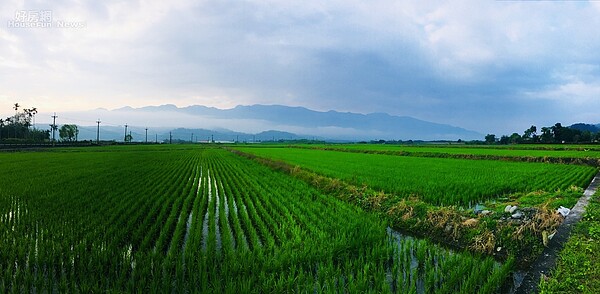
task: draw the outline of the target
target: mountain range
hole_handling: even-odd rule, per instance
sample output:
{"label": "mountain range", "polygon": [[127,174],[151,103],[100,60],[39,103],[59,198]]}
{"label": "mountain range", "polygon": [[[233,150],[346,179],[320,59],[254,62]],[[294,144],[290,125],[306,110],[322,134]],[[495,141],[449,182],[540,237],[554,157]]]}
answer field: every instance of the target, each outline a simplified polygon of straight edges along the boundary
{"label": "mountain range", "polygon": [[[100,109],[75,113],[65,113],[61,117],[82,126],[82,121],[94,122],[90,119],[100,118],[103,122],[101,126],[101,139],[110,139],[121,140],[124,136],[123,122],[127,122],[135,141],[145,141],[145,128],[148,127],[149,141],[167,139],[170,131],[173,139],[190,141],[192,132],[200,140],[206,140],[210,135],[215,140],[231,141],[237,138],[241,141],[295,139],[312,139],[348,141],[375,140],[383,139],[388,140],[481,140],[485,136],[477,132],[450,125],[430,122],[406,116],[396,116],[383,113],[374,113],[366,114],[332,111],[325,112],[312,110],[302,107],[294,107],[278,105],[261,105],[239,106],[229,109],[222,109],[197,105],[182,107],[169,104],[158,106],[149,106],[137,108],[125,107],[112,110]],[[96,126],[90,123],[88,127],[80,127],[80,139],[96,139]]]}

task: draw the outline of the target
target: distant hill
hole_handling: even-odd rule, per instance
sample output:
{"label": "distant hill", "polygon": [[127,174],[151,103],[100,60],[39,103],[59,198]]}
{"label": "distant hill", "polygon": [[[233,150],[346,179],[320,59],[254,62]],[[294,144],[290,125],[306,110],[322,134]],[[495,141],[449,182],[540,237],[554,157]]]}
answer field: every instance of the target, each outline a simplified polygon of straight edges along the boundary
{"label": "distant hill", "polygon": [[[259,141],[309,139],[336,141],[405,140],[421,140],[425,141],[444,140],[481,140],[485,136],[477,132],[450,125],[430,122],[406,116],[396,116],[383,113],[366,114],[332,111],[325,112],[312,110],[302,107],[294,107],[278,105],[261,105],[239,106],[229,109],[222,109],[197,105],[179,108],[174,105],[164,105],[133,108],[128,106],[112,110],[101,108],[87,111],[59,113],[58,124],[74,123],[80,126],[79,139],[96,140],[96,120],[100,118],[100,139],[123,141],[126,124],[135,141],[145,141],[146,133],[148,127],[148,141],[163,141],[169,139],[169,130],[174,140],[192,141],[192,132],[197,141],[205,141],[210,137],[216,141],[231,141],[236,139],[240,141]],[[51,117],[46,114],[40,114],[39,117]],[[39,125],[49,125],[46,121]]]}
{"label": "distant hill", "polygon": [[[310,139],[306,136],[301,136],[287,132],[271,130],[253,134],[232,131],[225,129],[210,130],[206,129],[196,129],[178,128],[171,131],[171,135],[173,136],[173,140],[179,140],[199,142],[215,140],[213,141],[225,141],[254,142],[273,141],[286,140]],[[169,137],[168,132],[164,134],[165,139]],[[324,139],[320,137],[316,139]],[[194,137],[192,140],[192,134]]]}
{"label": "distant hill", "polygon": [[[156,114],[163,113],[178,113],[200,118],[217,120],[221,121],[234,120],[243,122],[258,122],[270,129],[288,133],[288,135],[276,134],[285,137],[306,137],[317,136],[325,138],[341,140],[372,140],[376,139],[395,140],[462,140],[483,139],[482,134],[451,125],[429,122],[405,116],[395,116],[384,113],[361,114],[357,113],[330,111],[324,112],[311,110],[303,107],[294,107],[278,105],[261,105],[239,106],[229,109],[221,109],[197,105],[179,108],[171,104],[159,106],[150,106],[138,108],[124,107],[111,112]],[[269,134],[263,134],[258,133],[269,138]],[[230,130],[236,127],[229,125]]]}
{"label": "distant hill", "polygon": [[[254,134],[233,131],[225,129],[219,129],[215,130],[203,129],[178,128],[174,129],[162,128],[150,128],[148,134],[148,141],[153,142],[157,141],[162,142],[168,141],[171,135],[172,140],[201,142],[214,140],[215,141],[221,141],[258,142],[269,141],[310,139],[325,140],[321,137],[300,136],[292,133],[273,130],[266,131]],[[124,127],[106,126],[102,126],[100,130],[100,139],[104,141],[123,141],[125,134]],[[97,130],[96,126],[78,126],[79,130],[78,140],[96,140]],[[146,139],[145,129],[138,127],[131,127],[127,130],[131,132],[134,142],[144,142]]]}
{"label": "distant hill", "polygon": [[581,123],[577,123],[570,126],[568,128],[575,129],[582,131],[589,131],[593,133],[596,133],[600,131],[600,124],[595,124],[597,125],[591,124]]}

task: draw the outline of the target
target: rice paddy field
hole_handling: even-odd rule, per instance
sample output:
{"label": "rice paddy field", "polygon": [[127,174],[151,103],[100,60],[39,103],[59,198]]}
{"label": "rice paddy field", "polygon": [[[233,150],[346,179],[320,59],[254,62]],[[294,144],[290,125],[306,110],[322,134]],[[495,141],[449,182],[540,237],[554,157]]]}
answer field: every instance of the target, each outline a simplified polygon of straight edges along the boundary
{"label": "rice paddy field", "polygon": [[236,148],[255,155],[282,161],[305,168],[329,177],[338,178],[359,186],[367,186],[373,189],[391,193],[401,198],[415,197],[435,205],[449,205],[472,206],[479,202],[496,199],[513,193],[522,192],[566,190],[573,186],[586,187],[597,172],[597,168],[587,166],[556,164],[514,162],[491,160],[475,160],[402,156],[348,152],[299,148],[256,147]]}
{"label": "rice paddy field", "polygon": [[320,145],[304,145],[304,147],[317,148],[326,148],[339,149],[351,151],[378,151],[401,152],[420,154],[433,154],[470,155],[493,156],[508,157],[541,157],[570,158],[600,158],[600,148],[596,145],[504,145],[483,146],[481,145],[444,145],[440,144],[408,145],[380,144],[341,144],[327,145],[324,144]]}
{"label": "rice paddy field", "polygon": [[[500,264],[491,257],[460,250],[450,250],[426,240],[407,237],[391,230],[384,218],[318,190],[307,183],[222,149],[187,145],[129,146],[56,149],[47,151],[0,153],[0,293],[128,292],[277,293],[288,292],[395,293],[497,293],[513,268],[511,257]],[[388,158],[364,157],[352,159],[330,152],[321,154],[292,154],[297,162],[340,178],[370,181],[360,170],[368,170],[370,165],[385,168]],[[519,177],[533,177],[534,187],[545,185],[555,188],[584,183],[592,172],[590,168],[569,167],[558,171],[539,166],[519,170]],[[465,170],[463,177],[492,183],[495,179],[471,169],[466,162],[457,164],[425,162],[440,171]],[[487,191],[474,197],[470,192],[449,201],[467,201],[496,193]],[[347,164],[343,169],[325,170],[315,164],[328,160],[331,166]],[[274,149],[251,149],[264,155],[288,157]],[[498,167],[502,176],[508,177],[512,166]],[[520,180],[511,178],[512,184],[521,185]],[[304,156],[317,158],[304,163]],[[458,191],[463,184],[458,184],[450,191]],[[445,181],[460,181],[459,176]],[[436,197],[451,197],[449,192]],[[417,170],[425,167],[417,166],[409,169]]]}

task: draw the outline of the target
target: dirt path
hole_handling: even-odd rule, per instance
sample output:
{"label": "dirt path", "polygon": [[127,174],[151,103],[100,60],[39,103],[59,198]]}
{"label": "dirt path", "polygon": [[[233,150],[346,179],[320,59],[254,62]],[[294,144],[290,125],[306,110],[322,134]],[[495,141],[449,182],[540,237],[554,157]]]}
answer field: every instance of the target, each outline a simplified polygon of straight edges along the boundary
{"label": "dirt path", "polygon": [[542,274],[548,275],[554,266],[559,253],[562,249],[564,244],[568,239],[572,229],[581,219],[592,195],[596,193],[596,191],[600,185],[600,173],[598,173],[585,191],[583,195],[567,216],[564,221],[557,230],[557,232],[543,252],[531,266],[527,272],[525,277],[520,286],[516,289],[515,293],[519,294],[532,293],[536,293],[540,279]]}

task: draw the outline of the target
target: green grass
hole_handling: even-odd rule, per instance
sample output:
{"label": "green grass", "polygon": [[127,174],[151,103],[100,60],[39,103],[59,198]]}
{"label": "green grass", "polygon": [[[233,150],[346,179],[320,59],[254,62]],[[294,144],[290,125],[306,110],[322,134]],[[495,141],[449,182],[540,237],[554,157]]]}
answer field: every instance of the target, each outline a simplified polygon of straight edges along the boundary
{"label": "green grass", "polygon": [[303,182],[226,151],[189,146],[126,146],[58,149],[46,152],[0,153],[0,292],[216,292],[220,293],[311,292],[428,292],[495,292],[512,266],[512,262],[500,265],[488,257],[448,251],[427,241],[408,238],[400,240],[388,235],[385,224],[378,217],[320,192]]}
{"label": "green grass", "polygon": [[339,178],[355,185],[365,185],[373,189],[392,193],[401,198],[416,197],[434,205],[470,205],[514,193],[524,193],[542,190],[549,192],[569,189],[573,186],[585,187],[598,170],[595,168],[582,166],[535,163],[529,163],[483,160],[473,160],[442,158],[414,157],[329,151],[291,148],[258,148],[240,147],[239,150],[261,156],[283,161],[309,169],[329,177]]}
{"label": "green grass", "polygon": [[600,193],[596,193],[586,210],[584,217],[573,230],[572,235],[559,255],[556,268],[546,280],[542,279],[540,283],[540,293],[600,293],[600,255],[597,253],[600,252]]}

